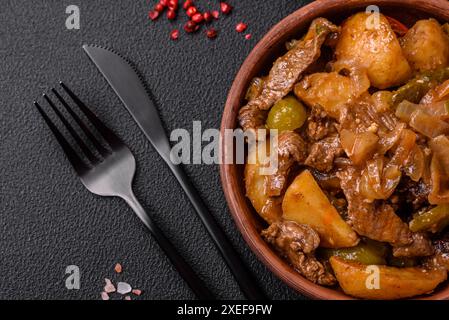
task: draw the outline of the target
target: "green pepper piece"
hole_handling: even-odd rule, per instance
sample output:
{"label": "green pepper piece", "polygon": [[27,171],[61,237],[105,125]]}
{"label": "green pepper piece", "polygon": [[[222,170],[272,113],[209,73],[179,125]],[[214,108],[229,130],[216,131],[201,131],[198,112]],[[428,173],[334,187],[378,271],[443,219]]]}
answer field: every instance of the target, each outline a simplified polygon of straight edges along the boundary
{"label": "green pepper piece", "polygon": [[353,261],[368,265],[386,265],[386,260],[387,248],[385,245],[375,241],[369,240],[370,241],[365,240],[355,247],[349,248],[332,249],[326,248],[321,248],[317,251],[320,258],[327,260],[334,256],[340,257],[346,260]]}
{"label": "green pepper piece", "polygon": [[413,267],[417,266],[418,262],[416,258],[412,258],[402,257],[401,258],[395,257],[392,255],[388,257],[388,265],[391,266],[400,268],[404,268]]}
{"label": "green pepper piece", "polygon": [[439,205],[430,210],[420,214],[417,214],[414,218],[409,224],[410,230],[414,232],[429,231],[433,233],[437,233],[441,231],[449,225],[449,204],[445,204],[443,205]]}
{"label": "green pepper piece", "polygon": [[423,73],[417,76],[406,84],[394,92],[392,100],[393,100],[393,105],[396,106],[403,101],[406,100],[413,103],[419,103],[422,98],[426,95],[428,91],[434,88],[443,82],[449,79],[449,67],[445,67],[447,68],[442,68],[435,71],[431,71]]}

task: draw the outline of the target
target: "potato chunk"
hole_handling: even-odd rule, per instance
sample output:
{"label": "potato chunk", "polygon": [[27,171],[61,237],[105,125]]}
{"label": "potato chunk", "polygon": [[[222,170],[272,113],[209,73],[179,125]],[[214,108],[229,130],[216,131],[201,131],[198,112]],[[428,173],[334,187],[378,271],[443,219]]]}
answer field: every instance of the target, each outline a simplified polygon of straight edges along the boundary
{"label": "potato chunk", "polygon": [[410,78],[412,73],[410,66],[403,53],[399,42],[387,19],[380,14],[379,25],[376,27],[374,16],[366,13],[358,13],[347,19],[343,24],[339,40],[336,49],[336,53],[338,61],[351,61],[366,69],[372,86],[382,89],[402,84]]}
{"label": "potato chunk", "polygon": [[303,101],[310,107],[320,105],[326,112],[330,116],[338,119],[340,112],[340,107],[352,99],[358,97],[369,89],[370,84],[367,78],[359,80],[344,76],[336,72],[332,72],[330,73],[315,73],[305,77],[304,79],[295,86],[294,91],[295,95]]}
{"label": "potato chunk", "polygon": [[[405,268],[401,268],[382,266],[369,266],[358,263],[345,260],[339,257],[330,257],[330,262],[339,283],[344,292],[349,295],[359,298],[377,300],[387,300],[408,298],[432,292],[439,284],[447,279],[447,271],[442,269],[427,269],[415,267]],[[377,284],[376,278],[379,280]]]}
{"label": "potato chunk", "polygon": [[419,20],[407,33],[401,41],[403,51],[407,59],[414,70],[420,72],[438,69],[449,65],[449,37],[444,32],[440,24],[435,19],[429,19],[427,20]]}
{"label": "potato chunk", "polygon": [[308,225],[317,231],[320,236],[322,247],[331,248],[353,247],[357,245],[359,240],[357,235],[341,217],[319,186],[310,172],[306,170],[297,177],[287,190],[282,205],[284,219],[290,221],[295,221],[299,223]]}
{"label": "potato chunk", "polygon": [[267,159],[270,155],[270,145],[269,141],[258,141],[259,148],[265,147],[267,151],[265,159],[260,159],[258,155],[262,155],[256,151],[259,149],[255,147],[251,149],[248,158],[256,159],[256,163],[250,163],[246,164],[244,175],[245,177],[245,183],[247,196],[255,209],[264,220],[271,224],[279,220],[282,215],[281,198],[270,197],[267,192],[267,176],[262,174],[261,170],[263,167],[263,163],[268,163]]}

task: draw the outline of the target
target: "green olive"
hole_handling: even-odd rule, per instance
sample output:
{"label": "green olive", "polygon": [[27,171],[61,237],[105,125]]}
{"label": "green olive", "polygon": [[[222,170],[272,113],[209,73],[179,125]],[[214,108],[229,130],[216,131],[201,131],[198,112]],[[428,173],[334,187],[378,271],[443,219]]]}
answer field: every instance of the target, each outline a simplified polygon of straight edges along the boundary
{"label": "green olive", "polygon": [[334,249],[320,248],[318,253],[320,257],[327,260],[334,256],[340,257],[346,260],[353,261],[368,265],[385,265],[386,263],[387,248],[384,244],[370,240],[362,241],[357,247],[348,248]]}
{"label": "green olive", "polygon": [[304,124],[307,118],[307,113],[305,108],[302,103],[292,96],[289,96],[277,102],[272,108],[269,113],[266,124],[268,129],[276,129],[280,132],[285,131],[292,131],[301,128]]}

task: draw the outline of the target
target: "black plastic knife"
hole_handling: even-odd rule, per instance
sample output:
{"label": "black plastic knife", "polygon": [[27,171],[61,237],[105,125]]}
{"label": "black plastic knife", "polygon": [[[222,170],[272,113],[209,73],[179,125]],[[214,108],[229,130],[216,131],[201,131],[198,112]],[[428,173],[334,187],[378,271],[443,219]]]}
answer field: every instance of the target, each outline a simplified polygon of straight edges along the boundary
{"label": "black plastic knife", "polygon": [[134,67],[123,57],[111,50],[96,46],[84,45],[83,48],[124,104],[127,109],[151,143],[170,168],[185,192],[210,235],[232,272],[246,298],[252,300],[266,300],[266,296],[262,292],[254,278],[241,259],[222,229],[207,208],[182,168],[178,165],[173,164],[170,158],[170,152],[171,148],[156,107]]}

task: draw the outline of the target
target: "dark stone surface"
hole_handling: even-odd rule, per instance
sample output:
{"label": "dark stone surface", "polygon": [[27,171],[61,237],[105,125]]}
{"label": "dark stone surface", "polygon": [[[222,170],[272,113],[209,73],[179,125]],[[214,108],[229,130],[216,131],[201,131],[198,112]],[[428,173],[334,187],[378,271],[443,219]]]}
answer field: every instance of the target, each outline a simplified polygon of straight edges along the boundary
{"label": "dark stone surface", "polygon": [[[129,0],[80,0],[74,1],[46,0],[3,0],[0,15],[0,211],[0,299],[98,299],[105,277],[124,280],[144,290],[146,299],[176,299],[193,298],[192,294],[129,208],[120,199],[109,199],[93,196],[80,184],[51,134],[32,106],[32,102],[61,79],[68,83],[131,148],[137,159],[138,167],[135,183],[136,194],[153,213],[154,218],[219,298],[237,299],[242,297],[236,284],[181,189],[102,77],[84,54],[80,45],[87,43],[109,46],[124,54],[137,65],[155,96],[167,129],[184,128],[190,129],[194,120],[200,120],[205,128],[218,128],[226,96],[235,75],[247,54],[270,27],[308,1],[275,0],[265,1],[254,0],[232,1],[236,8],[234,14],[216,23],[221,35],[214,41],[210,41],[202,34],[187,36],[183,33],[178,43],[167,39],[172,28],[183,26],[184,17],[171,24],[165,18],[151,24],[146,17],[149,6],[157,1]],[[270,297],[274,299],[295,299],[302,298],[272,275],[253,255],[237,230],[230,215],[221,189],[218,166],[188,166],[186,170],[211,210]],[[65,28],[65,8],[73,2],[81,8],[81,31],[70,31]],[[76,264],[81,270],[81,290],[71,292],[65,288],[65,267]],[[246,21],[253,36],[252,41],[245,41],[242,35],[235,32],[233,27],[242,20]],[[121,276],[114,276],[113,267],[117,261],[122,263],[125,271]],[[199,8],[207,2],[198,0]]]}

